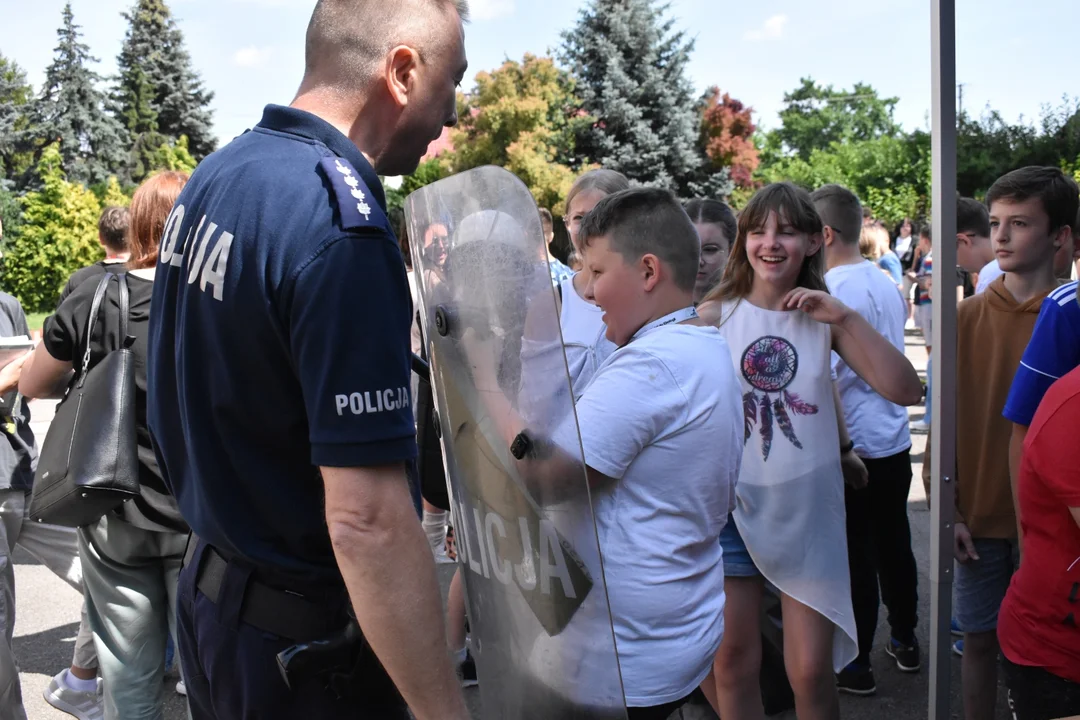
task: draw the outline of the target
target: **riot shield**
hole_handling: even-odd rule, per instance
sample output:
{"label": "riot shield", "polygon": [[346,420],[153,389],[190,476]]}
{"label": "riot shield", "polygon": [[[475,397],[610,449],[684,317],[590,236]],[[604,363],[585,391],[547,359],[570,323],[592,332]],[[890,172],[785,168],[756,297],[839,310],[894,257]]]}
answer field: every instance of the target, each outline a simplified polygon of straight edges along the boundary
{"label": "riot shield", "polygon": [[432,184],[408,196],[406,212],[447,480],[485,719],[625,720],[626,712],[604,577],[559,324],[559,299],[551,281],[538,210],[528,190],[515,176],[500,168],[482,167]]}

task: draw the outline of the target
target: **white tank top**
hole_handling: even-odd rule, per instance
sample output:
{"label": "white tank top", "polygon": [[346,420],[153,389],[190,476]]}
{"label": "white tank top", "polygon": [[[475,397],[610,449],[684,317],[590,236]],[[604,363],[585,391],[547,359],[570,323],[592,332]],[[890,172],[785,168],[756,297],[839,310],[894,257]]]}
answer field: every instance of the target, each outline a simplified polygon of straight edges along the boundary
{"label": "white tank top", "polygon": [[837,421],[830,364],[831,338],[830,326],[816,322],[800,311],[769,311],[745,301],[724,302],[719,330],[728,342],[743,394],[744,446],[741,469],[736,488],[735,521],[754,563],[765,577],[787,595],[822,614],[836,625],[833,649],[834,670],[838,672],[857,656],[857,637],[852,605],[846,534],[846,518]]}
{"label": "white tank top", "polygon": [[573,276],[560,283],[562,302],[560,322],[568,369],[575,402],[580,398],[599,367],[618,347],[606,338],[606,326],[602,320],[603,310],[579,297],[573,285]]}

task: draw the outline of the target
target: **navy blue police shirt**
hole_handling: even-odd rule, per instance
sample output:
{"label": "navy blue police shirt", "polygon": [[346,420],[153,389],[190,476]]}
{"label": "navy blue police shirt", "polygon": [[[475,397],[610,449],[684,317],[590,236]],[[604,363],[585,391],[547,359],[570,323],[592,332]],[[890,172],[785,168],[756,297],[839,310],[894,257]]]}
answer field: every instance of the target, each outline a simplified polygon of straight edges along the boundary
{"label": "navy blue police shirt", "polygon": [[409,389],[411,300],[403,260],[385,211],[385,198],[377,175],[359,150],[332,125],[306,112],[270,104],[258,125],[200,163],[179,197],[167,221],[160,250],[150,323],[149,422],[164,476],[193,532],[228,557],[237,557],[291,583],[341,583],[324,517],[324,492],[318,467],[373,466],[412,460],[417,454]]}

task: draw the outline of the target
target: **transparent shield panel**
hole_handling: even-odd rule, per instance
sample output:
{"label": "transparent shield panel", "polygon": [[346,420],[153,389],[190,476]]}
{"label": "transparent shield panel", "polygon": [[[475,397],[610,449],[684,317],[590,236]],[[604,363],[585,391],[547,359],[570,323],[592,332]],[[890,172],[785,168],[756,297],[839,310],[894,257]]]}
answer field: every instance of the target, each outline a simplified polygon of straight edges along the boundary
{"label": "transparent shield panel", "polygon": [[623,719],[626,714],[602,566],[560,332],[558,296],[552,284],[538,210],[527,188],[508,171],[486,166],[439,181],[408,196],[406,211],[447,475],[450,486],[459,561],[464,580],[484,718]]}

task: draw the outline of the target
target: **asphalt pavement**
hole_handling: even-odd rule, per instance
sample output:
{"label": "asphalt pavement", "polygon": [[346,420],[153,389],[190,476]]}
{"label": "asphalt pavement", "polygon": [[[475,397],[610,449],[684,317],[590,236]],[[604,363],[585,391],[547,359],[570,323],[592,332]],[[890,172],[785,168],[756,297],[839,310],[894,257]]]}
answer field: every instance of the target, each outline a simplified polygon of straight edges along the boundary
{"label": "asphalt pavement", "polygon": [[[61,720],[71,717],[53,709],[44,702],[42,695],[51,677],[70,663],[78,622],[81,598],[77,593],[24,552],[17,550],[15,557],[17,604],[14,649],[21,669],[20,677],[29,720]],[[920,476],[926,435],[914,435],[912,452],[913,480],[908,502],[913,546],[919,569],[919,626],[917,632],[924,654],[923,670],[916,674],[901,673],[882,649],[888,638],[885,607],[881,608],[876,649],[872,659],[876,676],[877,695],[867,698],[841,696],[842,717],[851,720],[920,720],[928,717],[929,651],[930,645],[926,622],[930,612],[930,520]],[[174,690],[176,676],[166,677],[166,720],[181,720],[186,717],[184,701]],[[35,401],[32,405],[33,427],[39,443],[44,439],[52,413],[51,403]],[[907,338],[907,354],[921,373],[925,370],[926,356],[922,338],[909,331]],[[961,717],[959,657],[952,658],[952,716]],[[480,719],[480,692],[474,688],[465,692],[475,718]],[[683,713],[682,720],[711,720],[716,715],[695,710]],[[442,564],[439,568],[440,582],[445,593],[454,567]],[[999,688],[998,720],[1008,720],[1003,689]],[[922,418],[922,406],[911,408],[912,419]],[[794,720],[794,712],[776,717]]]}

